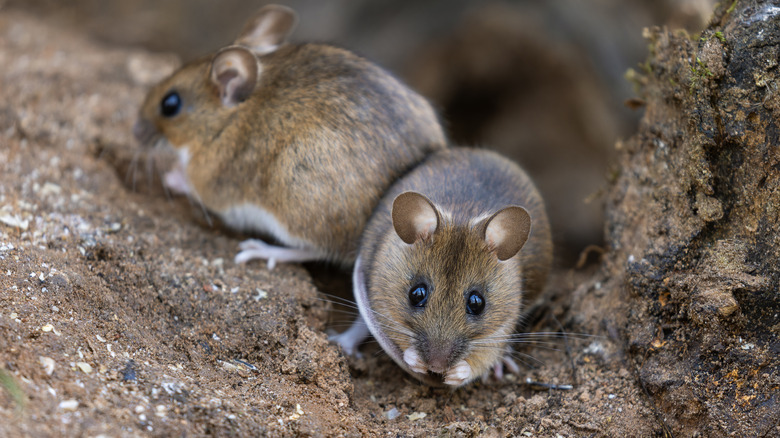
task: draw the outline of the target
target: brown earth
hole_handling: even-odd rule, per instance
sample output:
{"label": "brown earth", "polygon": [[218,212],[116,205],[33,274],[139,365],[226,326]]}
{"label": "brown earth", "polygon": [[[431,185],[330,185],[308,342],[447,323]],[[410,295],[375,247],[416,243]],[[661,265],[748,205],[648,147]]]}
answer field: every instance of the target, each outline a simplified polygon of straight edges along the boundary
{"label": "brown earth", "polygon": [[[701,42],[661,30],[650,34],[653,50],[647,71],[636,76],[648,108],[639,133],[621,145],[621,171],[616,173],[608,199],[608,252],[601,266],[554,272],[548,308],[537,311],[533,331],[588,333],[593,337],[550,338],[551,345],[533,345],[518,350],[527,364],[521,376],[475,384],[456,391],[426,387],[407,376],[373,345],[364,346],[364,359],[348,358],[327,341],[327,328],[342,329],[344,320],[328,292],[349,298],[348,282],[331,267],[282,265],[270,272],[260,264],[237,266],[231,261],[241,237],[212,226],[200,210],[180,198],[169,199],[148,171],[128,133],[145,90],[175,63],[168,57],[102,46],[67,28],[51,26],[20,12],[0,13],[0,395],[0,436],[312,435],[317,436],[723,436],[778,436],[777,294],[774,168],[759,161],[733,161],[732,150],[745,157],[759,154],[740,147],[777,144],[777,19],[759,4],[740,5],[728,15],[724,6]],[[750,32],[767,20],[774,25],[764,45],[737,44]],[[574,384],[573,390],[536,390],[525,378],[555,384]],[[691,119],[717,113],[716,134],[707,139],[706,123],[691,123]],[[765,190],[761,199],[737,189],[746,179]],[[720,112],[722,95],[735,96],[733,111]],[[752,217],[763,217],[749,233],[738,231]],[[743,60],[761,66],[742,71],[733,63]],[[731,113],[742,125],[723,125]],[[767,177],[748,177],[752,168],[760,169]],[[746,92],[727,94],[738,83]],[[772,257],[754,255],[765,248]],[[772,148],[756,150],[773,157]],[[725,44],[714,32],[722,28]]]}

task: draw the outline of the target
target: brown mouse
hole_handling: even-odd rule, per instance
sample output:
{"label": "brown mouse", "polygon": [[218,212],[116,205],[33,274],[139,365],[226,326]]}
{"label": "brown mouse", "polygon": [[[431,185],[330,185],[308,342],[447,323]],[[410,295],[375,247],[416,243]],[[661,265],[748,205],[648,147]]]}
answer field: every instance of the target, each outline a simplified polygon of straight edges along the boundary
{"label": "brown mouse", "polygon": [[446,143],[437,115],[427,101],[377,65],[345,49],[323,44],[294,44],[286,42],[297,21],[296,13],[287,7],[272,5],[264,7],[249,21],[233,45],[183,66],[148,92],[133,132],[143,145],[175,148],[180,161],[164,177],[164,185],[197,201],[220,218],[229,227],[242,231],[268,234],[283,246],[276,246],[257,240],[244,241],[235,261],[242,262],[255,258],[267,259],[271,268],[275,261],[327,260],[349,266],[355,259],[359,237],[370,214],[389,185],[430,152],[444,148]]}
{"label": "brown mouse", "polygon": [[353,274],[355,297],[361,316],[348,331],[334,338],[349,352],[355,352],[355,348],[370,331],[384,349],[403,369],[425,382],[458,387],[494,370],[499,377],[504,364],[517,371],[506,350],[522,314],[523,304],[534,298],[543,288],[552,260],[551,232],[542,198],[525,172],[517,165],[493,152],[463,148],[450,148],[432,154],[389,189],[367,224]]}

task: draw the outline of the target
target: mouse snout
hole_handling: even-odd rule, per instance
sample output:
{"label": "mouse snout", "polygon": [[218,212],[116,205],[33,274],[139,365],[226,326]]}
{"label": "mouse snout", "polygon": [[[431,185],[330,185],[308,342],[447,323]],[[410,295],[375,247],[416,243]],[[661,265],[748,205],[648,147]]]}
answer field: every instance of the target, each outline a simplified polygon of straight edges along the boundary
{"label": "mouse snout", "polygon": [[463,349],[463,342],[459,340],[429,339],[422,346],[423,355],[428,371],[439,374],[445,374],[446,372],[459,357]]}
{"label": "mouse snout", "polygon": [[453,350],[452,344],[444,346],[438,346],[430,350],[428,354],[428,358],[427,362],[429,371],[440,374],[442,374],[447,370]]}
{"label": "mouse snout", "polygon": [[156,133],[156,129],[151,122],[145,119],[138,119],[135,123],[132,129],[133,133],[135,137],[140,143],[145,145],[150,144],[154,137]]}

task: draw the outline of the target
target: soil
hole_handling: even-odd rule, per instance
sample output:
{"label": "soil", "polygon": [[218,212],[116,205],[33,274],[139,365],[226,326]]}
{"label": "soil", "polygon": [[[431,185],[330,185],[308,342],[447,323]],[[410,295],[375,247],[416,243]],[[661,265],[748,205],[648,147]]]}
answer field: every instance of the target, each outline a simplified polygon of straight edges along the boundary
{"label": "soil", "polygon": [[[362,360],[345,356],[327,340],[326,328],[343,329],[344,319],[334,320],[330,298],[315,286],[307,269],[285,264],[269,272],[263,264],[236,265],[231,261],[241,237],[209,224],[202,212],[182,199],[166,197],[156,178],[149,178],[143,156],[137,166],[131,166],[138,150],[129,133],[143,92],[173,65],[170,58],[99,46],[70,31],[46,25],[24,14],[7,12],[0,16],[0,132],[2,136],[0,187],[0,359],[5,390],[0,393],[0,433],[10,436],[252,435],[419,435],[494,436],[531,434],[537,436],[628,435],[660,428],[630,369],[621,362],[621,342],[573,324],[562,327],[569,332],[597,335],[583,340],[550,338],[550,344],[520,349],[527,366],[521,376],[475,384],[456,391],[428,387],[403,374],[375,345],[366,345]],[[586,273],[559,271],[555,276],[555,296],[566,296]],[[536,390],[524,383],[525,377],[552,384],[575,384],[574,390]],[[314,266],[310,269],[331,286],[334,267]],[[562,329],[551,318],[534,329],[557,332]],[[557,303],[549,315],[563,316],[566,306]]]}
{"label": "soil", "polygon": [[[374,343],[365,344],[362,357],[348,357],[328,341],[327,332],[343,330],[352,315],[348,275],[329,265],[281,265],[270,271],[262,264],[235,265],[232,260],[243,237],[227,231],[196,206],[164,193],[153,163],[140,153],[129,132],[146,89],[177,64],[172,57],[99,44],[74,29],[56,26],[21,12],[0,13],[0,365],[0,436],[486,436],[723,436],[772,436],[778,432],[777,371],[776,277],[767,264],[756,264],[747,278],[744,266],[732,263],[747,250],[717,234],[696,246],[715,271],[731,276],[710,276],[715,287],[697,289],[679,276],[671,286],[649,266],[656,262],[671,269],[663,258],[642,258],[675,239],[657,239],[658,215],[641,215],[641,209],[672,189],[656,192],[638,183],[660,180],[673,184],[648,132],[657,123],[675,133],[691,125],[675,125],[675,115],[711,94],[694,94],[669,109],[669,72],[690,73],[691,38],[659,30],[651,35],[655,69],[639,77],[648,106],[640,133],[619,147],[624,171],[614,177],[608,198],[607,253],[598,258],[602,263],[575,269],[556,268],[544,304],[532,310],[529,331],[554,333],[545,341],[516,347],[522,373],[453,390],[429,387],[404,374]],[[711,200],[715,190],[701,195],[690,194],[698,220],[684,218],[694,208],[680,209],[681,221],[694,234],[732,211]],[[757,324],[720,318],[718,312],[734,313],[729,296],[739,297],[738,315],[756,315]],[[697,338],[706,338],[709,325],[718,329],[705,343],[708,362],[697,360]],[[722,48],[702,46],[713,73]],[[706,267],[691,263],[676,268],[693,277]],[[750,366],[748,376],[733,371],[741,365]],[[702,82],[702,90],[712,90],[718,83]],[[726,415],[730,405],[739,409],[735,416]],[[570,384],[569,390],[548,387]]]}

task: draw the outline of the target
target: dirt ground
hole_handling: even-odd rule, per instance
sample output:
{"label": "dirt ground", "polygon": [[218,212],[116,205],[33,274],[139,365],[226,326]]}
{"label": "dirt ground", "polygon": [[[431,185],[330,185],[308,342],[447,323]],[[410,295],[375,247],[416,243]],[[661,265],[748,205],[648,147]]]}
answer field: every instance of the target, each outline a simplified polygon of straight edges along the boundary
{"label": "dirt ground", "polygon": [[[345,321],[329,293],[349,298],[348,281],[332,267],[283,265],[270,272],[261,263],[237,266],[231,261],[241,237],[211,225],[202,212],[182,199],[167,197],[156,180],[149,178],[144,158],[132,167],[136,148],[129,132],[145,90],[173,65],[170,57],[101,46],[73,31],[51,26],[21,13],[0,12],[0,365],[0,436],[190,436],[194,435],[343,436],[660,436],[663,430],[651,403],[637,382],[636,370],[622,359],[624,347],[601,313],[602,285],[592,267],[581,270],[559,268],[552,277],[551,304],[532,329],[536,331],[583,333],[591,336],[550,337],[549,342],[517,350],[524,371],[501,381],[480,382],[455,391],[424,386],[403,373],[372,344],[364,345],[364,358],[347,357],[327,340],[326,329],[343,330]],[[571,390],[549,390],[524,383],[526,378],[551,384],[574,384]],[[586,303],[573,315],[569,302]]]}

